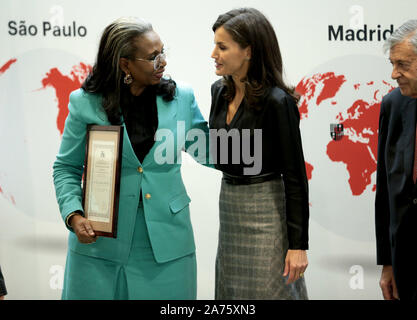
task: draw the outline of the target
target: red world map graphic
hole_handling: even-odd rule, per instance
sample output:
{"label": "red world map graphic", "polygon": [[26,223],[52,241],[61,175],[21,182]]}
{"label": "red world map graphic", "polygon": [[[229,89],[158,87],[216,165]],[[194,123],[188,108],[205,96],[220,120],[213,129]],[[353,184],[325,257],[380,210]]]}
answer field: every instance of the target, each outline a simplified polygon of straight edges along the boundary
{"label": "red world map graphic", "polygon": [[11,66],[13,64],[18,60],[16,59],[11,59],[5,63],[0,69],[0,76],[8,70]]}
{"label": "red world map graphic", "polygon": [[[381,102],[377,98],[380,89],[374,89],[373,102],[367,102],[361,99],[356,100],[347,110],[347,116],[344,117],[341,112],[336,118],[335,123],[343,124],[346,137],[338,141],[331,140],[327,146],[327,155],[331,161],[345,163],[349,176],[348,182],[353,196],[360,196],[371,182],[371,175],[376,171],[379,115]],[[341,75],[336,75],[332,72],[316,74],[309,78],[303,78],[295,89],[302,95],[299,108],[301,120],[308,118],[309,112],[311,107],[320,107],[321,103],[326,100],[335,98],[341,87],[346,81],[345,76]],[[309,180],[312,178],[313,165],[306,162],[307,175]],[[387,86],[388,92],[394,89],[389,83],[382,81],[383,86]],[[359,90],[361,84],[354,84],[354,90]],[[334,100],[330,100],[331,106],[338,103]],[[375,84],[374,82],[369,82],[365,85],[370,86]],[[311,100],[318,94],[316,101]],[[374,192],[376,188],[375,184],[372,189]]]}
{"label": "red world map graphic", "polygon": [[[360,196],[371,182],[371,176],[376,170],[378,126],[380,107],[381,102],[377,100],[378,89],[374,91],[374,101],[368,102],[361,99],[354,101],[344,114],[339,113],[334,122],[343,124],[346,137],[338,141],[330,140],[330,133],[326,152],[330,161],[345,163],[349,176],[348,182],[353,196]],[[340,89],[347,81],[344,75],[337,75],[333,72],[319,73],[307,78],[303,78],[298,84],[296,89],[301,95],[299,106],[301,121],[306,121],[312,108],[319,108],[323,102],[329,100],[332,107],[338,103],[334,100]],[[91,66],[81,62],[71,68],[70,75],[65,75],[57,68],[51,68],[41,81],[43,90],[49,87],[54,88],[57,101],[58,114],[56,122],[58,130],[62,136],[68,111],[69,96],[71,92],[79,88],[91,70]],[[0,69],[0,76],[4,74],[18,59],[10,59]],[[314,165],[306,162],[307,177],[310,181],[313,176]],[[395,89],[389,83],[382,81],[383,85],[387,86],[389,91]],[[354,84],[354,90],[359,90],[361,84]],[[369,82],[364,85],[372,86],[375,82]],[[0,185],[0,195],[5,193]],[[375,184],[371,190],[375,191]],[[15,203],[13,198],[9,199]]]}
{"label": "red world map graphic", "polygon": [[[58,104],[58,114],[56,124],[61,135],[62,135],[64,128],[66,118],[68,114],[68,110],[69,96],[71,92],[79,88],[91,70],[91,66],[81,62],[77,65],[73,66],[70,72],[70,75],[65,75],[60,72],[58,68],[52,68],[47,72],[45,77],[41,80],[43,88],[52,87],[55,91]],[[17,59],[11,59],[0,68],[0,76],[4,74],[13,64],[17,62]],[[11,201],[15,205],[16,203],[12,194],[7,196],[0,185],[0,193]]]}
{"label": "red world map graphic", "polygon": [[63,75],[57,68],[53,68],[47,72],[46,76],[42,80],[43,88],[51,87],[55,89],[56,97],[58,102],[58,106],[57,127],[62,136],[63,133],[65,122],[69,111],[68,110],[69,96],[71,92],[75,90],[80,88],[83,82],[92,68],[92,67],[88,65],[81,62],[77,65],[73,66],[69,76],[67,75]]}
{"label": "red world map graphic", "polygon": [[[295,90],[302,96],[299,103],[299,108],[300,116],[301,120],[308,118],[309,110],[309,106],[314,104],[311,101],[319,89],[318,86],[319,83],[323,84],[314,105],[319,106],[324,100],[332,98],[336,95],[342,85],[346,80],[343,75],[337,76],[332,72],[327,72],[329,73],[316,74],[309,78],[305,78],[300,81]],[[312,178],[312,172],[315,167],[306,161],[306,168],[308,181]],[[334,102],[331,104],[335,104]]]}

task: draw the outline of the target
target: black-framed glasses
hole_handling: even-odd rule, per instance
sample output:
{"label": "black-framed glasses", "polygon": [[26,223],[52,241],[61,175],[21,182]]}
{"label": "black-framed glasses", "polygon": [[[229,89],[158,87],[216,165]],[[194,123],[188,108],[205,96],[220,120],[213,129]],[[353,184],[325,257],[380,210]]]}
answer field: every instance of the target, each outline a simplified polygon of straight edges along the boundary
{"label": "black-framed glasses", "polygon": [[154,70],[158,70],[161,66],[164,61],[166,61],[166,54],[165,52],[161,52],[153,58],[152,59],[134,58],[136,60],[149,62],[153,63]]}

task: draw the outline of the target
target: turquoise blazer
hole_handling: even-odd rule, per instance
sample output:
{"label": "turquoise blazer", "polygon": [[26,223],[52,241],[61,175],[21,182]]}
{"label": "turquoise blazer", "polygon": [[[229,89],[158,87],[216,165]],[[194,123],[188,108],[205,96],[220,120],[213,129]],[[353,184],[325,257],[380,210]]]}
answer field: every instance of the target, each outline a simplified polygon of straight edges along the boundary
{"label": "turquoise blazer", "polygon": [[[187,194],[181,175],[180,168],[181,149],[187,150],[202,163],[210,166],[208,147],[202,153],[192,146],[197,136],[203,132],[208,146],[208,126],[199,109],[192,88],[177,83],[176,95],[172,101],[167,102],[157,95],[158,127],[155,143],[141,164],[136,156],[132,147],[125,126],[124,130],[117,234],[117,238],[98,237],[94,244],[81,244],[72,229],[66,226],[71,231],[69,237],[69,249],[82,254],[126,264],[129,255],[141,190],[143,195],[149,194],[150,198],[143,197],[144,213],[150,239],[156,261],[160,263],[169,261],[195,252],[195,247],[189,209],[190,198]],[[110,125],[101,103],[101,95],[91,94],[80,89],[70,93],[69,114],[66,121],[59,152],[53,166],[53,174],[56,196],[64,222],[70,213],[78,210],[83,212],[81,183],[85,154],[87,124]],[[172,140],[175,144],[174,161],[162,164],[159,159],[166,157],[168,143]],[[171,136],[157,137],[161,133],[172,132]],[[191,132],[194,138],[187,141]]]}

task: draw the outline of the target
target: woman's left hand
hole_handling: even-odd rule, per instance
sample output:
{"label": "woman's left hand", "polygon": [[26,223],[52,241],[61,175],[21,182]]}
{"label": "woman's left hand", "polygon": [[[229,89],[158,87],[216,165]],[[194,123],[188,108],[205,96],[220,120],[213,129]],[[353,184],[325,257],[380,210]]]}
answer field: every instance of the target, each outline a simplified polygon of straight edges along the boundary
{"label": "woman's left hand", "polygon": [[285,267],[283,276],[286,277],[288,274],[289,276],[287,280],[287,285],[292,283],[296,281],[301,277],[302,277],[308,265],[307,255],[305,250],[288,250],[285,261]]}

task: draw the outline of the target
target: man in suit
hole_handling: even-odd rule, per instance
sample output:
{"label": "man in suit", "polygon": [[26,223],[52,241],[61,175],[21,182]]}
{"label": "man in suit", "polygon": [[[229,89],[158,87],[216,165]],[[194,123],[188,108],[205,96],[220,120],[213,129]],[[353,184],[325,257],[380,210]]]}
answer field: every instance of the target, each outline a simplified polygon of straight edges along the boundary
{"label": "man in suit", "polygon": [[417,157],[416,126],[417,90],[417,20],[409,20],[396,30],[385,44],[385,48],[391,52],[389,58],[393,67],[392,78],[397,81],[399,87],[395,89],[383,98],[380,111],[377,174],[377,182],[375,206],[377,253],[377,264],[383,266],[381,275],[380,284],[384,299],[417,300],[417,275],[416,271],[417,257],[416,249],[417,245]]}

